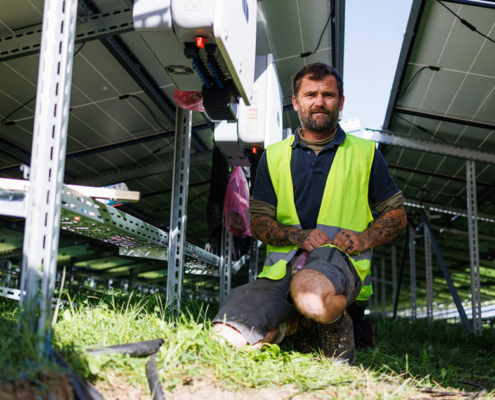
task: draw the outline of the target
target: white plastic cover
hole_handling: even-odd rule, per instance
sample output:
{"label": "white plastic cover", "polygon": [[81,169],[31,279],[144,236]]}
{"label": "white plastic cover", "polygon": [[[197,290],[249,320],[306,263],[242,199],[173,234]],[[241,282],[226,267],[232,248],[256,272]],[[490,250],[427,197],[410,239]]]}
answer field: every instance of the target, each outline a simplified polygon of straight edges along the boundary
{"label": "white plastic cover", "polygon": [[264,56],[256,56],[256,62],[255,81],[253,91],[253,100],[251,106],[246,106],[241,102],[238,114],[238,125],[239,143],[246,148],[257,145],[265,149],[268,145],[281,141],[283,136],[282,95],[280,85],[273,57],[271,54]]}

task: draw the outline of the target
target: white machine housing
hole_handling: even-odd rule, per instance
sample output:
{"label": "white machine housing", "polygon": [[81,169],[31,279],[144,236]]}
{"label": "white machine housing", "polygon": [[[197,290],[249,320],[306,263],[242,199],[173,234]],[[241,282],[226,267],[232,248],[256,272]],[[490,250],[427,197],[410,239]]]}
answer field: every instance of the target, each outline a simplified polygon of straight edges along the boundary
{"label": "white machine housing", "polygon": [[287,130],[283,130],[283,122],[282,108],[283,98],[273,56],[269,54],[264,56],[256,56],[255,69],[255,80],[251,105],[246,105],[241,99],[238,110],[238,122],[223,121],[215,125],[214,140],[230,164],[234,166],[249,166],[248,156],[260,156],[266,147],[285,138],[288,133]]}
{"label": "white machine housing", "polygon": [[265,56],[256,56],[255,67],[255,80],[253,92],[253,98],[250,105],[241,104],[239,108],[238,121],[238,126],[239,142],[243,148],[247,148],[259,145],[262,148],[282,140],[283,120],[282,110],[283,108],[283,98],[274,60],[272,53]]}
{"label": "white machine housing", "polygon": [[[177,88],[182,91],[202,91],[211,87],[220,89],[225,84],[232,92],[232,102],[236,103],[241,97],[247,105],[251,103],[254,79],[254,70],[257,16],[257,4],[255,0],[136,0],[133,6],[133,18],[134,26]],[[197,38],[205,39],[206,44],[197,44]],[[208,114],[208,105],[204,104]],[[222,101],[226,98],[222,95]]]}

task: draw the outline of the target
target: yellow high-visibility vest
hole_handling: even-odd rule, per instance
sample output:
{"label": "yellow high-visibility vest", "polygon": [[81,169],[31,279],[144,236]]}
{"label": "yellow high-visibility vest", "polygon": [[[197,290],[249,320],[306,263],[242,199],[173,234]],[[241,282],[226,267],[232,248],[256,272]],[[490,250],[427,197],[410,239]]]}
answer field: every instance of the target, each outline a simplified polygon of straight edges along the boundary
{"label": "yellow high-visibility vest", "polygon": [[[322,231],[332,240],[337,233],[345,229],[360,233],[367,229],[373,219],[369,206],[368,195],[369,179],[375,151],[375,142],[363,139],[347,134],[344,143],[339,145],[326,182],[316,227]],[[294,194],[290,165],[294,136],[270,146],[265,150],[270,177],[277,197],[277,221],[285,225],[301,228],[295,205]],[[268,245],[266,258],[263,271],[257,276],[275,280],[282,279],[286,274],[287,265],[297,252],[298,247],[294,246],[279,247]],[[362,281],[362,287],[357,300],[368,300],[373,292],[372,288],[370,271],[372,251],[370,249],[358,254],[351,255],[350,258]]]}

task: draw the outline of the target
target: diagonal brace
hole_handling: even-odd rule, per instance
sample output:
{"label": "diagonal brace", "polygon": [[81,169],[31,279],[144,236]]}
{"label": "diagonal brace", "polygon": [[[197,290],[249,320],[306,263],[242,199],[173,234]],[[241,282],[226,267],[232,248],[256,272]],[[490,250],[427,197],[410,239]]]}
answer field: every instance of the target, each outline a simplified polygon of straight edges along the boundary
{"label": "diagonal brace", "polygon": [[438,263],[439,263],[443,274],[446,280],[448,287],[458,311],[463,324],[467,332],[472,333],[473,331],[471,324],[470,324],[462,304],[447,267],[439,247],[437,243],[425,212],[421,209],[421,215],[424,226],[430,238],[431,244],[436,255]]}

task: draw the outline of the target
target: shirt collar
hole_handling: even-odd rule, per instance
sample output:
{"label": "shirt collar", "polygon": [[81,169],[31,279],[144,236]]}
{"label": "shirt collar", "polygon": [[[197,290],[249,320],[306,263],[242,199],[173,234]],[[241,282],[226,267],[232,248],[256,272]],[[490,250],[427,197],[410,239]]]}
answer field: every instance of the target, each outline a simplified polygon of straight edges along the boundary
{"label": "shirt collar", "polygon": [[[333,140],[328,143],[325,147],[326,148],[333,147],[341,144],[345,141],[346,135],[342,128],[341,128],[339,124],[337,124],[337,131]],[[299,135],[299,129],[303,126],[299,126],[296,130],[294,136],[294,140],[291,146],[294,148],[302,145]]]}

